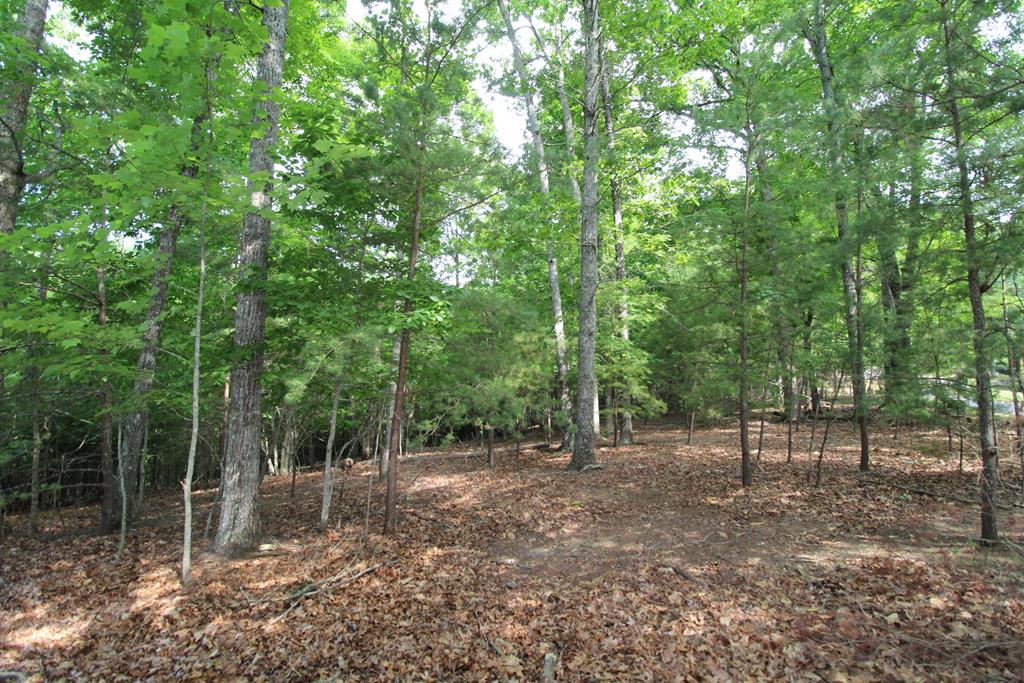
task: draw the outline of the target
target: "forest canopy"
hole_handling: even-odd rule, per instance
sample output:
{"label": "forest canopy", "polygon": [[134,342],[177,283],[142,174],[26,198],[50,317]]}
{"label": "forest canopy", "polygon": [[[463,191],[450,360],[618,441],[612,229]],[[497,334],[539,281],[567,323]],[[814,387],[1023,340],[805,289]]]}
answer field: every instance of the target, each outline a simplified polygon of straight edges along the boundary
{"label": "forest canopy", "polygon": [[772,419],[795,428],[830,415],[857,428],[860,471],[871,470],[874,438],[903,424],[967,434],[967,458],[980,461],[981,538],[999,541],[999,462],[1024,465],[1021,413],[1024,153],[1024,46],[1019,2],[1004,0],[700,2],[649,1],[395,0],[345,4],[318,0],[10,0],[0,3],[0,103],[0,510],[30,513],[33,529],[42,509],[98,501],[103,532],[130,531],[151,489],[219,485],[214,550],[228,556],[252,551],[264,534],[257,503],[263,477],[322,467],[326,526],[335,460],[373,460],[384,482],[384,529],[395,533],[399,451],[480,439],[488,444],[542,431],[575,471],[599,467],[600,448],[632,443],[641,423],[667,415],[702,424],[739,419],[740,486],[754,483],[757,420]]}

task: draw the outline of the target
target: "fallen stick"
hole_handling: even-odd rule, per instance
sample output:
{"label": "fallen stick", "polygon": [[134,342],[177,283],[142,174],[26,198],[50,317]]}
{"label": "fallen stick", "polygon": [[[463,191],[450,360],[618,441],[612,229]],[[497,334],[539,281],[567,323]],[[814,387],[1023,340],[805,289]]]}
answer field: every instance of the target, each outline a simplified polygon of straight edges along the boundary
{"label": "fallen stick", "polygon": [[[310,596],[323,593],[352,583],[362,577],[386,565],[394,564],[395,560],[387,561],[367,568],[351,576],[336,575],[323,580],[306,585],[298,592],[285,598],[291,597],[293,601],[286,611],[273,619],[270,623],[275,623],[281,620],[297,607],[301,600]],[[320,586],[314,590],[309,589],[315,586]]]}
{"label": "fallen stick", "polygon": [[[883,481],[863,477],[860,481],[881,486],[885,486],[908,492],[971,505],[978,504],[979,501],[925,489],[921,489]],[[1016,508],[1024,508],[1024,505],[1015,503],[997,503],[997,508],[1007,511],[1012,511]]]}
{"label": "fallen stick", "polygon": [[[296,598],[301,598],[325,592],[330,589],[336,587],[346,585],[386,565],[390,565],[396,562],[392,560],[387,562],[376,564],[346,578],[343,573],[306,585],[302,591],[295,595]],[[319,587],[314,590],[309,590],[315,587]],[[335,585],[331,585],[340,582]]]}
{"label": "fallen stick", "polygon": [[492,648],[499,657],[503,656],[502,652],[490,639],[485,631],[478,611],[474,609],[474,614],[476,618],[480,632],[487,645]]}

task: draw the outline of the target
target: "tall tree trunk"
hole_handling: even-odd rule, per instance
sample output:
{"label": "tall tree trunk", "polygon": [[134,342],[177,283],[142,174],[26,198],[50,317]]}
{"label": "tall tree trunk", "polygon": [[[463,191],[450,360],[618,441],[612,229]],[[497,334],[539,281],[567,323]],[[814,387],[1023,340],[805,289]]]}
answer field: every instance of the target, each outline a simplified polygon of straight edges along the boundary
{"label": "tall tree trunk", "polygon": [[[206,259],[205,254],[205,228],[200,227],[200,238],[199,278],[194,328],[193,332],[194,336],[192,364],[192,420],[185,478],[183,484],[183,494],[185,514],[183,538],[183,548],[181,574],[181,582],[184,587],[189,586],[191,579],[192,504],[192,488],[200,425],[200,366],[202,319],[205,290]],[[209,161],[206,176],[209,184]]]}
{"label": "tall tree trunk", "polygon": [[563,118],[563,130],[566,141],[566,158],[568,162],[567,175],[569,179],[572,195],[576,203],[580,204],[582,200],[582,195],[579,183],[573,165],[576,161],[575,130],[572,111],[566,88],[561,53],[560,40],[555,40],[555,52],[557,71],[557,78],[556,82],[559,100]]}
{"label": "tall tree trunk", "polygon": [[746,487],[752,484],[752,474],[749,432],[750,409],[749,402],[749,371],[748,330],[746,315],[748,292],[747,251],[747,241],[745,233],[741,238],[740,273],[740,301],[738,314],[740,319],[739,344],[740,365],[739,370],[739,391],[741,458],[741,477],[742,485]]}
{"label": "tall tree trunk", "polygon": [[41,476],[40,474],[43,445],[42,430],[40,424],[39,407],[33,416],[32,423],[32,439],[30,485],[30,529],[32,533],[38,533],[39,529],[38,516],[39,516]]}
{"label": "tall tree trunk", "polygon": [[839,100],[834,88],[834,76],[825,24],[825,2],[816,0],[813,17],[805,30],[819,73],[822,91],[822,101],[826,118],[826,141],[833,186],[838,239],[842,253],[842,268],[844,299],[844,310],[853,389],[854,412],[860,435],[860,469],[867,472],[870,468],[870,454],[865,387],[863,344],[861,337],[860,302],[854,261],[855,243],[849,225],[846,184]]}
{"label": "tall tree trunk", "polygon": [[[20,201],[27,180],[24,171],[23,135],[28,117],[28,109],[35,78],[39,54],[43,41],[48,0],[26,0],[12,32],[15,39],[10,47],[11,62],[5,65],[5,82],[0,84],[0,234],[11,235],[14,231]],[[0,250],[0,278],[6,279],[11,264],[7,252]],[[4,391],[5,377],[0,371],[0,394]],[[0,306],[8,306],[5,300]]]}
{"label": "tall tree trunk", "polygon": [[599,37],[598,0],[583,0],[583,31],[585,48],[584,63],[585,70],[583,111],[584,115],[584,160],[581,211],[580,253],[581,271],[579,306],[578,368],[576,435],[570,467],[579,470],[596,463],[595,446],[595,430],[593,422],[592,408],[596,394],[596,312],[598,219],[597,212],[597,178],[600,153],[597,126],[598,113],[597,106],[598,92],[600,85],[597,44]]}
{"label": "tall tree trunk", "polygon": [[750,133],[749,117],[748,119],[748,131],[744,161],[744,208],[740,231],[740,250],[738,264],[740,292],[738,309],[739,325],[739,394],[740,424],[741,466],[741,482],[744,487],[752,486],[752,470],[749,433],[750,410],[749,401],[749,369],[748,272],[748,231],[750,215],[751,166],[750,160],[753,137]]}
{"label": "tall tree trunk", "polygon": [[213,132],[212,102],[210,97],[211,67],[207,62],[206,72],[205,93],[207,111],[206,146],[203,195],[200,212],[199,231],[199,274],[197,288],[197,296],[193,334],[191,428],[185,478],[183,483],[184,517],[181,581],[182,586],[189,587],[191,580],[192,521],[192,490],[200,427],[201,351],[202,324],[204,305],[206,277],[206,226],[207,210],[211,179]]}
{"label": "tall tree trunk", "polygon": [[573,437],[572,418],[573,407],[568,384],[567,344],[565,335],[564,318],[561,300],[558,264],[550,242],[547,247],[548,271],[549,286],[552,309],[556,347],[556,366],[559,400],[562,416],[559,420],[559,426],[562,432],[563,442],[568,441],[570,446]]}
{"label": "tall tree trunk", "polygon": [[[154,380],[165,306],[178,236],[186,220],[186,215],[179,205],[173,203],[168,212],[168,220],[161,230],[156,253],[156,267],[152,275],[150,303],[148,308],[133,388],[133,409],[125,415],[122,422],[123,436],[124,469],[126,478],[125,487],[128,496],[127,507],[129,524],[137,516],[142,496],[142,460],[149,419],[147,402]],[[201,144],[203,126],[206,116],[204,112],[193,119],[191,138],[192,151],[197,153]],[[180,174],[187,178],[196,178],[199,168],[193,163],[186,163]],[[111,511],[118,516],[121,505],[117,500]]]}
{"label": "tall tree trunk", "polygon": [[[540,190],[546,204],[548,204],[550,192],[549,171],[532,87],[507,4],[504,0],[498,0],[498,6],[502,15],[506,29],[506,34],[512,46],[514,66],[516,70],[527,116],[527,127],[537,161]],[[557,388],[562,413],[559,425],[563,433],[563,440],[572,427],[569,422],[572,409],[567,381],[566,343],[559,280],[557,259],[549,240],[547,250],[548,276],[554,326],[556,356]],[[568,122],[571,126],[571,114]]]}
{"label": "tall tree trunk", "polygon": [[958,81],[953,53],[956,30],[949,15],[948,0],[940,0],[948,104],[958,176],[958,198],[962,217],[969,298],[972,312],[976,391],[982,472],[981,503],[981,531],[983,542],[991,544],[999,540],[996,499],[998,486],[998,452],[995,441],[994,415],[991,399],[991,381],[988,355],[985,347],[986,323],[983,296],[987,286],[982,279],[979,248],[975,232],[975,218],[966,145],[964,139],[959,101],[961,91]]}
{"label": "tall tree trunk", "polygon": [[202,318],[205,289],[206,258],[205,253],[205,230],[201,227],[200,239],[199,278],[195,318],[192,369],[192,420],[185,478],[183,484],[183,494],[185,515],[184,522],[181,582],[184,587],[189,586],[191,579],[192,511],[192,488],[200,425],[200,365]]}
{"label": "tall tree trunk", "polygon": [[[391,534],[395,533],[397,521],[398,471],[403,430],[402,430],[410,338],[410,331],[406,327],[401,334],[397,373],[396,377],[394,407],[390,428],[389,451],[392,455],[387,472],[385,503],[384,534]],[[416,180],[413,199],[412,231],[407,278],[410,285],[414,282],[419,252],[419,245],[423,204],[425,163],[422,155],[418,160]],[[404,314],[407,318],[412,312],[412,298],[406,298],[404,305]]]}
{"label": "tall tree trunk", "polygon": [[16,56],[13,64],[7,66],[11,74],[11,81],[4,84],[0,96],[0,186],[0,233],[13,234],[19,204],[26,182],[24,171],[23,142],[22,137],[28,116],[28,107],[34,83],[39,53],[42,45],[47,11],[48,0],[25,0],[12,34],[23,43],[14,46]]}
{"label": "tall tree trunk", "polygon": [[247,551],[255,545],[260,534],[260,523],[257,503],[260,475],[261,388],[260,381],[263,364],[263,347],[266,312],[264,284],[267,276],[272,182],[264,178],[273,171],[271,151],[277,139],[280,111],[272,92],[281,86],[288,17],[289,0],[283,0],[278,4],[267,4],[263,10],[263,23],[269,34],[257,67],[257,80],[265,85],[263,99],[259,102],[254,120],[255,128],[263,134],[250,140],[249,163],[251,202],[255,210],[245,214],[239,257],[240,273],[236,307],[234,344],[239,360],[231,371],[229,421],[223,477],[222,509],[214,547],[220,555],[231,555]]}
{"label": "tall tree trunk", "polygon": [[948,104],[958,176],[958,198],[962,217],[969,298],[972,310],[973,344],[975,363],[976,396],[982,466],[981,509],[981,531],[983,542],[992,544],[999,540],[996,499],[998,484],[998,453],[995,441],[995,433],[988,354],[985,347],[986,323],[983,295],[988,286],[982,280],[978,244],[975,232],[975,219],[966,145],[964,139],[959,101],[961,93],[953,57],[953,47],[956,31],[948,12],[948,0],[940,0],[943,35]]}
{"label": "tall tree trunk", "polygon": [[[610,165],[609,181],[615,231],[614,242],[616,270],[616,279],[620,287],[620,295],[618,315],[620,336],[628,348],[630,339],[628,295],[625,281],[627,276],[624,246],[624,234],[621,189],[616,168],[617,161],[615,152],[616,136],[614,125],[613,106],[608,67],[605,57],[603,43],[599,43],[599,49],[604,121],[608,161]],[[618,440],[618,444],[627,445],[633,444],[633,427],[630,396],[626,393],[622,395],[621,429]]]}
{"label": "tall tree trunk", "polygon": [[[577,205],[582,205],[582,192],[573,166],[576,160],[575,131],[572,112],[566,89],[561,56],[560,40],[555,40],[555,49],[557,72],[557,87],[563,118],[563,131],[566,143],[567,174],[572,194]],[[569,430],[568,438],[563,439],[561,450],[572,450],[574,446],[575,431],[572,427],[571,421],[575,418],[578,396],[570,399],[567,380],[562,384],[564,391],[561,395],[561,406],[573,417],[566,419]],[[596,374],[594,380],[594,422],[596,431],[598,420]],[[559,297],[559,308],[556,319],[561,321],[561,306]],[[565,344],[563,324],[561,334],[563,349]]]}
{"label": "tall tree trunk", "polygon": [[333,454],[336,432],[338,407],[341,385],[340,378],[335,381],[331,410],[330,424],[325,456],[324,469],[322,502],[319,526],[321,532],[325,530],[328,523],[332,499],[333,487]]}
{"label": "tall tree trunk", "polygon": [[[382,480],[386,479],[390,458],[390,438],[385,438],[379,461],[379,475]],[[386,424],[387,434],[390,434],[390,426],[393,420],[394,415],[396,391],[396,380],[393,378],[388,387],[389,397]],[[401,334],[394,338],[393,344],[391,366],[396,374],[399,362],[401,343]]]}
{"label": "tall tree trunk", "polygon": [[[113,457],[113,388],[110,380],[102,379],[100,389],[101,411],[101,463],[103,490],[101,509],[100,532],[104,534],[112,533],[115,515],[113,513],[117,498],[117,485]],[[105,275],[105,267],[101,265],[97,269],[98,323],[101,329],[105,329],[107,324],[107,313]],[[99,353],[105,360],[109,353],[108,348],[102,347]]]}

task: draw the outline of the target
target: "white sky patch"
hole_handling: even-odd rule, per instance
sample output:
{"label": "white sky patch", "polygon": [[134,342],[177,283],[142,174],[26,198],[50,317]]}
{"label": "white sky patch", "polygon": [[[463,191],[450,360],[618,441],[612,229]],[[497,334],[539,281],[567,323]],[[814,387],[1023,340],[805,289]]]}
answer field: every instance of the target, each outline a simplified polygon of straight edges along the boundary
{"label": "white sky patch", "polygon": [[[496,137],[514,160],[519,158],[527,141],[526,114],[517,98],[509,97],[491,89],[482,77],[474,79],[473,88],[492,113]],[[473,46],[476,64],[496,74],[502,74],[512,69],[513,60],[511,44],[504,36],[501,40],[493,42],[484,42],[484,38],[477,38]]]}
{"label": "white sky patch", "polygon": [[87,61],[91,56],[90,46],[94,37],[81,26],[73,21],[69,11],[58,1],[51,3],[51,8],[47,21],[46,40],[79,63]]}
{"label": "white sky patch", "polygon": [[[525,114],[518,106],[515,99],[492,90],[484,78],[478,76],[472,83],[473,90],[492,114],[496,137],[513,159],[519,158],[527,141]],[[479,39],[474,46],[475,61],[478,66],[500,73],[512,68],[512,49],[506,38],[496,42],[484,42]],[[348,0],[346,15],[350,21],[362,23],[366,19],[367,11],[362,0]],[[451,21],[460,13],[462,3],[457,0],[448,0],[439,4],[438,10],[445,21]],[[420,21],[426,20],[425,0],[414,0],[413,9]]]}
{"label": "white sky patch", "polygon": [[527,137],[525,114],[516,110],[514,100],[501,94],[489,90],[487,86],[482,79],[478,78],[473,83],[474,90],[490,110],[493,117],[496,137],[512,158],[517,159],[521,156]]}
{"label": "white sky patch", "polygon": [[[742,180],[745,174],[742,157],[739,148],[742,143],[735,135],[725,131],[720,131],[715,134],[712,141],[718,147],[717,152],[724,160],[724,169],[711,149],[704,146],[694,144],[695,122],[691,116],[684,114],[671,114],[666,112],[661,115],[662,124],[683,147],[683,157],[696,168],[723,172],[726,179],[733,181]],[[710,85],[712,81],[711,72],[705,69],[695,69],[686,74],[691,85],[698,84]]]}
{"label": "white sky patch", "polygon": [[998,16],[986,20],[980,23],[978,27],[979,33],[985,38],[989,40],[996,41],[1004,40],[1010,37],[1011,33],[1011,28],[1006,16]]}
{"label": "white sky patch", "polygon": [[366,8],[361,0],[349,0],[346,4],[346,16],[350,21],[359,22],[364,21],[367,15]]}

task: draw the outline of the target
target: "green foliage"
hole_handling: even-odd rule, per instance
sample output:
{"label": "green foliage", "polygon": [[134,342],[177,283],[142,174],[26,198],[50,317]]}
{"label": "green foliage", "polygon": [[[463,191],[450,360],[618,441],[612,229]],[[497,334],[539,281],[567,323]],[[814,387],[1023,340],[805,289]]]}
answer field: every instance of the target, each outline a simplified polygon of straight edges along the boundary
{"label": "green foliage", "polygon": [[[962,282],[965,265],[937,3],[834,2],[827,18],[837,89],[852,237],[840,244],[835,235],[835,180],[821,143],[823,118],[818,77],[806,47],[807,2],[671,3],[659,1],[602,4],[606,61],[616,133],[614,154],[605,154],[601,170],[598,382],[639,417],[671,414],[734,415],[739,384],[738,331],[742,319],[750,338],[747,378],[753,396],[781,409],[788,382],[801,403],[846,367],[840,265],[848,255],[859,263],[866,362],[874,386],[869,401],[886,418],[942,423],[972,410],[971,314]],[[343,442],[361,431],[366,449],[379,440],[394,374],[391,345],[404,329],[411,333],[408,440],[443,444],[488,427],[510,435],[560,418],[547,258],[557,259],[572,380],[578,289],[578,206],[569,189],[580,168],[578,139],[566,140],[557,83],[561,71],[579,138],[582,76],[575,4],[532,0],[510,2],[534,86],[552,193],[540,195],[533,147],[508,153],[482,90],[522,96],[510,64],[479,57],[486,45],[507,40],[496,8],[482,1],[463,4],[371,2],[357,25],[337,2],[292,0],[284,83],[274,97],[283,114],[275,161],[263,388],[267,450],[280,443],[284,413],[293,415],[305,443],[317,443],[328,422],[331,388],[341,379]],[[170,228],[172,210],[184,218],[170,277],[150,412],[150,482],[175,483],[184,456],[201,210],[205,204],[208,274],[202,345],[200,470],[215,477],[223,438],[224,384],[231,365],[238,235],[250,201],[246,159],[250,141],[264,132],[253,120],[260,84],[251,68],[265,41],[258,3],[72,0],[50,24],[51,39],[38,60],[22,152],[27,180],[14,233],[0,235],[0,363],[4,445],[0,453],[0,490],[7,504],[24,493],[33,423],[49,418],[53,437],[44,455],[43,482],[56,481],[58,453],[80,443],[87,470],[98,468],[104,414],[116,420],[136,406],[132,397],[161,236]],[[953,68],[964,80],[965,140],[975,199],[990,332],[984,347],[1002,370],[1008,350],[1024,345],[1021,286],[1022,106],[1019,3],[952,0],[959,23]],[[9,33],[15,3],[0,3],[4,85],[22,77],[14,66],[31,57]],[[408,279],[408,259],[417,208],[421,227],[417,276]],[[609,193],[613,174],[624,199],[621,232],[613,219]],[[741,245],[747,244],[748,301],[739,305]],[[627,276],[616,275],[615,243],[623,245]],[[1000,278],[1007,282],[1007,315],[1003,323]],[[623,337],[622,304],[627,303],[629,339]]]}

